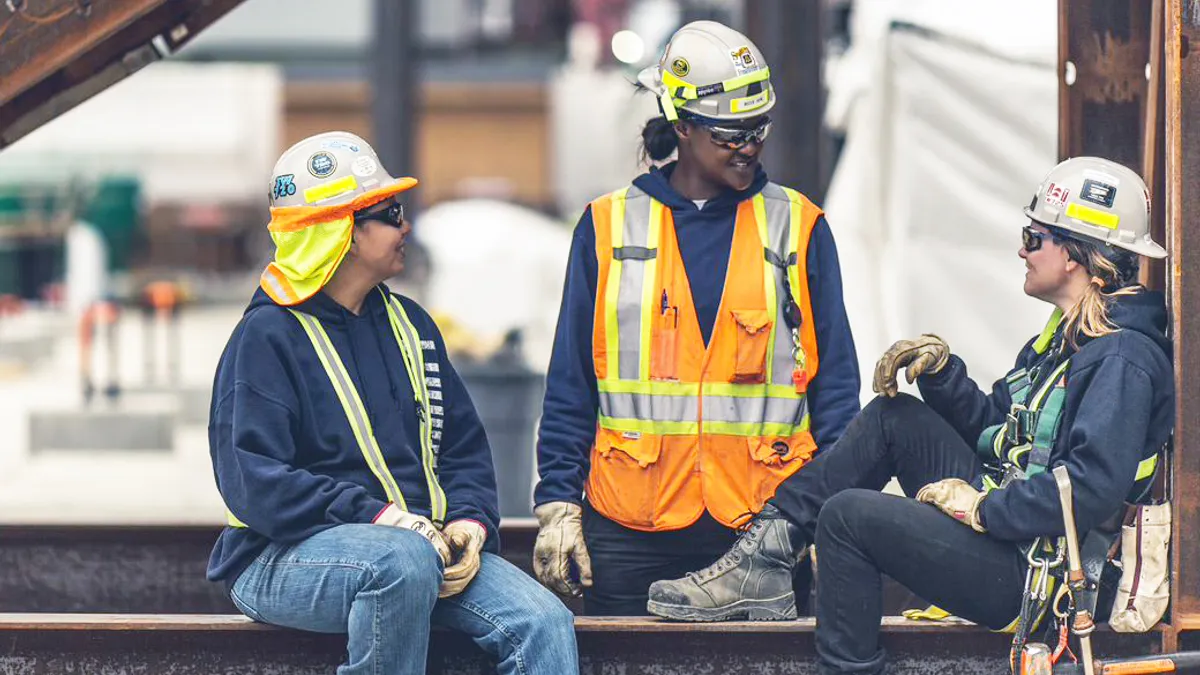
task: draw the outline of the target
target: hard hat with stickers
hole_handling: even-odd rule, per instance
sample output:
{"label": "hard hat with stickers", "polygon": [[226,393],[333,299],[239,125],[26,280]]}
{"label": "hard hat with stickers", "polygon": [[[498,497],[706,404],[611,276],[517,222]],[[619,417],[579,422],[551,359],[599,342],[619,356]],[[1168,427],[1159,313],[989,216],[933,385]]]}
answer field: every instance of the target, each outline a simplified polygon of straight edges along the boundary
{"label": "hard hat with stickers", "polygon": [[659,96],[664,116],[671,122],[679,118],[679,109],[701,117],[718,120],[737,120],[761,116],[775,105],[775,95],[769,79],[769,69],[761,52],[746,36],[722,24],[711,21],[694,21],[680,28],[673,36],[659,62],[643,70],[638,76],[639,83]]}
{"label": "hard hat with stickers", "polygon": [[315,294],[327,283],[343,260],[351,244],[355,213],[368,208],[415,186],[418,180],[410,177],[395,178],[385,170],[371,146],[358,136],[345,132],[328,132],[302,140],[284,152],[275,166],[268,193],[272,219],[267,229],[276,245],[275,257],[262,274],[259,285],[278,304],[289,306],[300,303]]}
{"label": "hard hat with stickers", "polygon": [[1153,258],[1164,258],[1168,253],[1150,237],[1150,198],[1148,190],[1138,174],[1115,162],[1097,157],[1075,157],[1067,160],[1054,167],[1042,182],[1029,206],[1024,211],[1029,218],[1045,226],[1056,227],[1084,237]]}

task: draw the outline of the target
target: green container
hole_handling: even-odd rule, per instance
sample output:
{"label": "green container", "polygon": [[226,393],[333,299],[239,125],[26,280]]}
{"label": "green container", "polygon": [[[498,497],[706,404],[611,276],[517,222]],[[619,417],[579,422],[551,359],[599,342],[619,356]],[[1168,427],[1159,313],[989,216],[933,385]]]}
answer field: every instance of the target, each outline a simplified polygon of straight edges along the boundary
{"label": "green container", "polygon": [[140,182],[136,178],[110,177],[100,181],[92,198],[86,203],[80,216],[95,227],[105,242],[108,250],[108,270],[113,271],[124,271],[128,269],[132,247],[141,224],[140,208],[141,190]]}

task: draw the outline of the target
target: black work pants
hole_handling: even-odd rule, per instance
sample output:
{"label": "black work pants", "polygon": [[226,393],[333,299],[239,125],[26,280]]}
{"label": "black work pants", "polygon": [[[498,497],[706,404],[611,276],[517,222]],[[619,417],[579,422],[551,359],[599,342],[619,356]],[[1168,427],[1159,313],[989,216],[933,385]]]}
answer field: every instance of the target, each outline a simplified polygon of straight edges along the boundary
{"label": "black work pants", "polygon": [[[661,532],[643,532],[627,528],[601,515],[585,502],[583,516],[583,530],[592,565],[593,585],[584,591],[584,613],[593,616],[647,616],[648,587],[655,581],[678,578],[710,565],[730,549],[739,534],[736,530],[725,527],[706,513],[694,524],[681,530]],[[804,564],[797,567],[794,577],[798,608],[806,607],[811,581],[811,565]]]}
{"label": "black work pants", "polygon": [[886,574],[921,597],[958,616],[997,629],[1005,627],[1019,614],[1026,565],[1017,545],[980,534],[924,503],[878,492],[895,476],[907,495],[914,495],[925,484],[952,477],[973,480],[983,469],[973,450],[940,415],[914,397],[876,398],[850,424],[839,441],[782,484],[772,501],[817,547],[816,643],[822,673],[882,674],[885,656],[878,639],[882,610],[882,574]]}

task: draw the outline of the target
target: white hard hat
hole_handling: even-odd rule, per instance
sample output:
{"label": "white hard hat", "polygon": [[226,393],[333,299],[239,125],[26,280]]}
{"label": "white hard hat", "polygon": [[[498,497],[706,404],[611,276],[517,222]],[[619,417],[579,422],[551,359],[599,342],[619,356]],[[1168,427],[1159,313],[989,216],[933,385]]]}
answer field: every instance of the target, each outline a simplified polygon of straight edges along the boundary
{"label": "white hard hat", "polygon": [[1029,218],[1045,226],[1060,228],[1088,239],[1095,240],[1152,258],[1164,258],[1168,253],[1150,237],[1150,196],[1145,184],[1137,173],[1113,161],[1094,157],[1077,157],[1066,160],[1054,167],[1042,182],[1029,206],[1023,211]]}
{"label": "white hard hat", "polygon": [[712,21],[694,21],[680,28],[670,40],[659,63],[642,70],[638,76],[639,83],[659,96],[664,116],[672,121],[678,118],[677,108],[702,117],[720,120],[736,120],[756,117],[769,111],[775,105],[775,95],[769,79],[769,69],[761,52],[746,36],[722,24]]}
{"label": "white hard hat", "polygon": [[349,202],[359,195],[410,179],[396,179],[386,172],[372,147],[361,138],[348,132],[336,131],[319,134],[302,140],[283,153],[274,167],[269,197],[271,207],[307,206],[334,206]]}

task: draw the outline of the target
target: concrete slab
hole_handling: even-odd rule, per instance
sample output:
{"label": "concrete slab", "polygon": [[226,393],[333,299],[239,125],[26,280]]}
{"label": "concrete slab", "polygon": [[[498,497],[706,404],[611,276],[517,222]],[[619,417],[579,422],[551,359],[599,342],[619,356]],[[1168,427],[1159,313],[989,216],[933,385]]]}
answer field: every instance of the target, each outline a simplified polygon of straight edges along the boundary
{"label": "concrete slab", "polygon": [[28,336],[22,336],[0,339],[0,361],[11,361],[29,364],[41,361],[50,357],[54,354],[55,346],[54,340],[48,337]]}
{"label": "concrete slab", "polygon": [[174,446],[175,415],[168,410],[107,410],[99,408],[91,409],[35,410],[29,413],[29,450],[34,453],[57,450],[102,450],[171,452]]}

